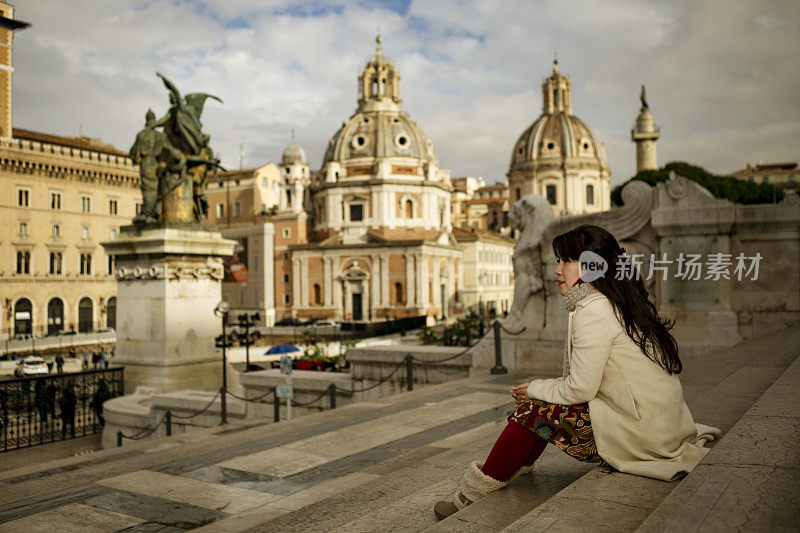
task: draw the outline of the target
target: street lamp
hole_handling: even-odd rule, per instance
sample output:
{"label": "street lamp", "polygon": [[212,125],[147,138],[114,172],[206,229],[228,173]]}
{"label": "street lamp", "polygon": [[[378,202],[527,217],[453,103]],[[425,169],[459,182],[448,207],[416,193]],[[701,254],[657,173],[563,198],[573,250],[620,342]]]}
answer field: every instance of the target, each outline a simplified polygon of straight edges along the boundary
{"label": "street lamp", "polygon": [[260,316],[258,312],[250,315],[242,314],[237,317],[238,322],[232,324],[232,325],[240,328],[244,328],[244,334],[237,332],[240,346],[246,346],[246,365],[245,372],[250,372],[249,351],[249,347],[254,344],[261,337],[261,333],[257,330],[250,332],[250,328],[257,324],[260,320]]}
{"label": "street lamp", "polygon": [[222,299],[217,305],[214,310],[214,314],[221,317],[222,331],[221,335],[215,338],[215,346],[222,349],[222,386],[220,390],[221,400],[221,424],[227,424],[226,399],[227,393],[226,389],[227,365],[227,361],[226,348],[232,345],[226,334],[226,330],[228,319],[228,314],[230,310],[230,304]]}

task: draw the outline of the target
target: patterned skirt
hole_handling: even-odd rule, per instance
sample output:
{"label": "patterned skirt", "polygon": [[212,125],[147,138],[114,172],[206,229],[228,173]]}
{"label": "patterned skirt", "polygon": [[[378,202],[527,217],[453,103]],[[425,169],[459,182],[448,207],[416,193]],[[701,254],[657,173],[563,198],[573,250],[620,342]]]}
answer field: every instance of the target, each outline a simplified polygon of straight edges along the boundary
{"label": "patterned skirt", "polygon": [[507,419],[518,423],[541,438],[553,444],[567,454],[580,461],[591,463],[598,463],[602,466],[608,466],[604,460],[598,455],[590,421],[588,403],[583,403],[572,405],[559,405],[536,399],[529,399],[519,404],[512,413],[508,415]]}

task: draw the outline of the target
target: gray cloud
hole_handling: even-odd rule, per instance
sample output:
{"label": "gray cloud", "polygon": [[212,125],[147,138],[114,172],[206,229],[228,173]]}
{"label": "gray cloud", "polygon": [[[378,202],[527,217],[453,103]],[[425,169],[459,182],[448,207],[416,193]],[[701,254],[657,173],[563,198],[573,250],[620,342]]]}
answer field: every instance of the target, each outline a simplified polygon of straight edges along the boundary
{"label": "gray cloud", "polygon": [[80,122],[84,132],[127,150],[149,106],[159,114],[167,108],[166,94],[154,71],[164,72],[185,92],[201,90],[223,97],[225,104],[209,103],[203,121],[225,165],[236,166],[240,139],[246,147],[245,165],[254,166],[279,158],[293,127],[313,166],[318,168],[329,137],[355,109],[357,72],[372,53],[375,30],[379,25],[384,37],[384,50],[401,69],[404,108],[431,136],[443,167],[452,169],[453,175],[483,175],[490,181],[504,177],[515,138],[541,113],[541,81],[550,72],[553,53],[557,49],[562,71],[572,76],[574,112],[594,128],[605,143],[615,184],[634,173],[634,149],[628,133],[638,110],[639,84],[647,82],[649,103],[662,129],[659,160],[684,159],[724,173],[758,160],[798,160],[800,71],[795,59],[800,49],[800,8],[796,2],[780,0],[756,1],[637,2],[620,0],[563,2],[554,0],[488,2],[484,0],[416,1],[399,14],[383,4],[360,2],[287,2],[138,0],[133,2],[90,0],[57,3],[31,0],[17,6],[16,17],[34,24],[15,39],[15,126],[62,134],[76,134]]}

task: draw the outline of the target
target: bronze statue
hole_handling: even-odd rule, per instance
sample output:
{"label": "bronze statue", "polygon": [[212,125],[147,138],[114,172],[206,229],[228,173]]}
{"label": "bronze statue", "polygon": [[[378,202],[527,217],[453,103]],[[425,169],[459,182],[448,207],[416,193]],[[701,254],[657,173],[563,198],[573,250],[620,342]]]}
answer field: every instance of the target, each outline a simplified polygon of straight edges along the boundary
{"label": "bronze statue", "polygon": [[642,84],[641,88],[640,101],[641,99],[642,108],[647,108],[649,107],[646,99],[646,91],[645,86],[646,85]]}
{"label": "bronze statue", "polygon": [[132,161],[140,166],[140,184],[143,200],[141,211],[135,218],[134,222],[140,221],[144,223],[156,222],[157,218],[157,208],[159,188],[159,159],[165,147],[165,141],[164,134],[155,129],[155,114],[149,109],[146,114],[146,124],[144,129],[140,131],[130,151]]}
{"label": "bronze statue", "polygon": [[209,172],[221,167],[209,146],[210,137],[202,131],[200,119],[206,99],[211,98],[223,102],[220,98],[204,93],[191,93],[182,98],[177,88],[161,74],[157,73],[169,91],[170,107],[165,116],[156,121],[153,111],[148,109],[145,128],[140,131],[130,151],[133,161],[140,165],[141,186],[143,198],[142,210],[134,219],[134,224],[144,224],[156,222],[181,222],[186,223],[203,222],[207,216],[207,202],[203,193]]}

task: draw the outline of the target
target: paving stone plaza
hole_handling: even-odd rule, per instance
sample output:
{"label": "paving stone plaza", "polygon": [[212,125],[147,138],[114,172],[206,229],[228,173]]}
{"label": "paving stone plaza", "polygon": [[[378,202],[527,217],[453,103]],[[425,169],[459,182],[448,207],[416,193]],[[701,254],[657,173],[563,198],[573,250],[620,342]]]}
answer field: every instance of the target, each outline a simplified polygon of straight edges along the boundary
{"label": "paving stone plaza", "polygon": [[551,446],[537,462],[534,471],[439,523],[431,511],[432,505],[451,491],[467,462],[485,457],[512,406],[507,387],[527,375],[481,375],[282,422],[215,427],[0,473],[0,494],[5,504],[0,513],[0,531],[131,532],[160,531],[432,531],[792,531],[800,524],[800,449],[795,442],[800,420],[795,409],[800,399],[800,332],[795,327],[688,360],[682,377],[687,402],[696,418],[723,429],[723,435],[699,466],[683,480],[671,483],[619,473],[577,462]]}

